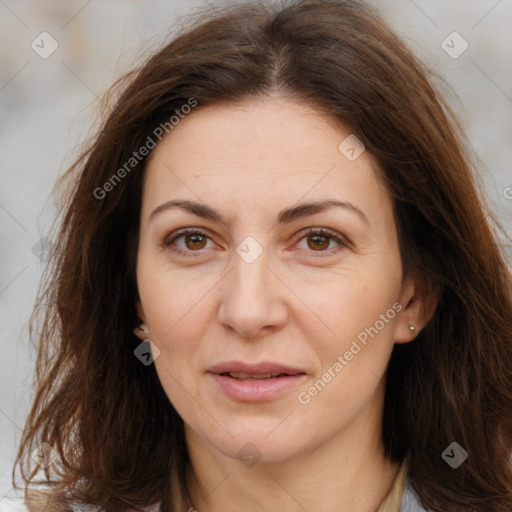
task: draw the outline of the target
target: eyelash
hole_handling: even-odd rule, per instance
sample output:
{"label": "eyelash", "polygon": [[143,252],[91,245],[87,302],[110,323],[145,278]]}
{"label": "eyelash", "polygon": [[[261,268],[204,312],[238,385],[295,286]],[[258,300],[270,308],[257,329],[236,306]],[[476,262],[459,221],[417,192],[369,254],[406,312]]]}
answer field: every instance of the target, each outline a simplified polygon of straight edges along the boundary
{"label": "eyelash", "polygon": [[[185,228],[172,234],[172,238],[167,237],[163,243],[164,248],[180,254],[184,254],[194,257],[202,256],[202,250],[193,251],[189,250],[186,251],[172,247],[172,244],[177,240],[182,237],[193,234],[202,236],[208,238],[210,238],[206,232],[200,228]],[[347,241],[336,234],[336,233],[324,228],[307,228],[299,240],[300,241],[313,235],[319,235],[324,236],[334,241],[339,244],[337,248],[315,251],[311,250],[312,253],[326,253],[329,255],[336,253],[345,248],[349,245]],[[317,257],[324,257],[319,255]]]}

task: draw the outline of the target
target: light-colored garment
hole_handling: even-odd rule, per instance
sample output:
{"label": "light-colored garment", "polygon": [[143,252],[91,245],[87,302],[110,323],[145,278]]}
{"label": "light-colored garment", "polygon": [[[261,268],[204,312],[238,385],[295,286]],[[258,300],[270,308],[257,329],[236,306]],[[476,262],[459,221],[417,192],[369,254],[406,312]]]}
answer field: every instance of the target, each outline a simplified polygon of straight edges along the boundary
{"label": "light-colored garment", "polygon": [[399,512],[427,512],[425,508],[420,505],[419,498],[410,485],[409,479],[407,480],[403,495]]}

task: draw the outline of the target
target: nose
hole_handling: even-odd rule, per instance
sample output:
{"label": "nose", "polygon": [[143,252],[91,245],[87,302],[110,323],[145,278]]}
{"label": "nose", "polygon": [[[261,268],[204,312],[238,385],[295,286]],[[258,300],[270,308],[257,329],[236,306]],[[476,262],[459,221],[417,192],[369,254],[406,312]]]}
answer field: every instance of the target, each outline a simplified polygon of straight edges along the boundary
{"label": "nose", "polygon": [[246,262],[236,253],[234,259],[233,268],[221,282],[222,301],[219,310],[219,320],[222,325],[237,332],[243,338],[257,338],[281,328],[287,322],[288,314],[284,296],[286,287],[268,266],[265,252],[251,263]]}

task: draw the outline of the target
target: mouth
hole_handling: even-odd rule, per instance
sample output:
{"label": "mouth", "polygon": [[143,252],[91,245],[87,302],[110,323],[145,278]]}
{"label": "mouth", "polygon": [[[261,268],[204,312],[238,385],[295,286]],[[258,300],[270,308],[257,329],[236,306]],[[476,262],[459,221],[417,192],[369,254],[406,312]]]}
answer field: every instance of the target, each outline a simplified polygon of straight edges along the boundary
{"label": "mouth", "polygon": [[300,369],[287,367],[277,363],[246,364],[237,362],[230,362],[217,365],[209,369],[207,373],[214,382],[216,390],[220,390],[227,397],[234,400],[244,402],[254,402],[269,401],[280,397],[295,388],[307,378],[306,372]]}

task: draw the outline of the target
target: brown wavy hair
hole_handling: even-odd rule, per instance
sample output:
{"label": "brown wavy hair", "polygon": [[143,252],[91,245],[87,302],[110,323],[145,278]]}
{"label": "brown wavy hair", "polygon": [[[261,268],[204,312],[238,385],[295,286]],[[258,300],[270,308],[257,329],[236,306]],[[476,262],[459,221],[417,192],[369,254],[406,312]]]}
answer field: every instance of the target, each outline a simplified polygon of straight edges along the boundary
{"label": "brown wavy hair", "polygon": [[[498,241],[497,223],[485,201],[475,163],[459,123],[440,93],[438,78],[418,60],[370,7],[353,0],[304,0],[277,4],[251,3],[212,9],[192,19],[170,42],[114,85],[108,110],[98,132],[60,182],[65,188],[55,247],[31,322],[31,334],[37,345],[36,394],[25,428],[13,472],[20,469],[30,510],[69,510],[67,503],[87,503],[115,512],[160,505],[161,510],[172,511],[173,496],[186,491],[184,475],[189,461],[185,445],[183,423],[162,389],[153,364],[145,367],[132,353],[140,342],[132,330],[138,324],[135,303],[138,296],[135,270],[145,157],[100,200],[94,195],[162,123],[193,98],[201,106],[276,93],[315,105],[357,135],[380,163],[379,174],[392,197],[404,271],[419,276],[424,294],[436,289],[440,301],[433,317],[414,342],[395,346],[389,363],[383,419],[383,440],[387,456],[395,462],[410,456],[409,479],[425,507],[435,511],[512,511],[512,301],[510,273]],[[45,441],[59,454],[54,464],[44,470],[31,459],[32,450]],[[443,450],[456,440],[468,453],[468,459],[454,470],[441,458]],[[178,474],[180,486],[170,486],[171,474]]]}

